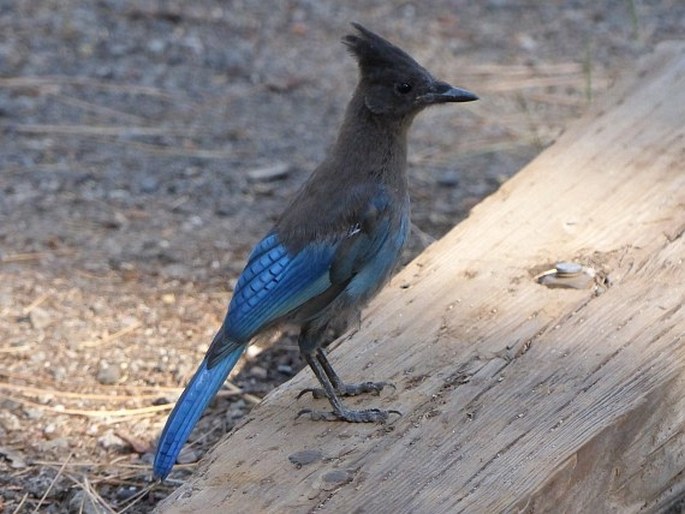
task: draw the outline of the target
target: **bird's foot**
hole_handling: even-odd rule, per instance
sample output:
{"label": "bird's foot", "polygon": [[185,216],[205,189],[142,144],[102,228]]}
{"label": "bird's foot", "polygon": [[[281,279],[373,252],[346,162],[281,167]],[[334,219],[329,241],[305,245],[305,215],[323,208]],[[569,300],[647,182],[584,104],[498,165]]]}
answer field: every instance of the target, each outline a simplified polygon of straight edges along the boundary
{"label": "bird's foot", "polygon": [[375,409],[355,410],[344,409],[339,412],[325,411],[306,409],[302,410],[298,413],[298,417],[308,413],[313,421],[344,421],[354,423],[382,423],[386,422],[391,414],[403,415],[398,410],[384,410],[373,408]]}
{"label": "bird's foot", "polygon": [[[336,394],[343,397],[356,396],[361,394],[370,393],[377,395],[387,386],[395,388],[394,384],[387,382],[369,382],[371,381],[354,384],[343,384],[335,388]],[[319,399],[326,398],[327,396],[323,388],[306,388],[299,393],[297,397],[298,399],[310,392],[315,399]]]}

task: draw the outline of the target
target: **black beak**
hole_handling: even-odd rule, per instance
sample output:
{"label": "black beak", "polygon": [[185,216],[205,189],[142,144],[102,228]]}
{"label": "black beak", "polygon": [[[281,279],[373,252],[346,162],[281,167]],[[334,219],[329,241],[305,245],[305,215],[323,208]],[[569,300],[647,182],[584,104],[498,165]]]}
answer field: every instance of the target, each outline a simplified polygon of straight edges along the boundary
{"label": "black beak", "polygon": [[432,104],[450,102],[469,102],[478,100],[478,96],[471,92],[451,85],[444,82],[440,82],[436,81],[433,86],[431,91],[422,97],[423,101],[428,104]]}

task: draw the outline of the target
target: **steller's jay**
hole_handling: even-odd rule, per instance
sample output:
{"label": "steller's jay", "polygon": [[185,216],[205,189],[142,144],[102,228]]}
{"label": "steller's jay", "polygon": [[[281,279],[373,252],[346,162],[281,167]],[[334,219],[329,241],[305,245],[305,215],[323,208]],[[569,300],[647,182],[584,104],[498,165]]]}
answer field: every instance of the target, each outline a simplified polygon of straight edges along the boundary
{"label": "steller's jay", "polygon": [[466,102],[476,100],[476,95],[437,80],[405,52],[358,24],[352,23],[358,34],[344,36],[343,42],[358,62],[361,77],[346,112],[338,137],[325,159],[297,194],[270,232],[254,248],[237,283],[224,320],[199,367],[169,416],[159,442],[154,462],[154,475],[163,479],[168,475],[182,447],[205,408],[220,388],[246,347],[257,334],[283,321],[300,325],[299,346],[301,354],[320,382],[322,389],[308,390],[318,397],[326,395],[332,406],[332,412],[305,410],[314,420],[339,420],[351,422],[383,422],[391,411],[377,409],[351,410],[342,403],[340,397],[380,391],[386,382],[367,382],[354,385],[344,383],[330,365],[323,350],[330,329],[347,325],[388,280],[398,260],[410,228],[410,208],[407,184],[407,132],[416,114],[427,106],[449,102]]}

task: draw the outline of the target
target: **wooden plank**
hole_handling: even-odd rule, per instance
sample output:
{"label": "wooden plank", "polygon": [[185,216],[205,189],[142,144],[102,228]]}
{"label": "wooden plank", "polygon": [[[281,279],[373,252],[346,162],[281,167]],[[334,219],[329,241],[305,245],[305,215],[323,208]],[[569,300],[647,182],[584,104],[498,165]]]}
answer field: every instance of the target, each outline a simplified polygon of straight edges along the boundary
{"label": "wooden plank", "polygon": [[[367,310],[360,330],[332,351],[332,362],[346,380],[392,380],[398,390],[350,401],[350,405],[399,408],[405,415],[385,426],[318,423],[294,416],[302,407],[326,406],[325,400],[295,399],[297,391],[315,382],[308,370],[272,393],[213,450],[194,476],[159,507],[162,512],[487,512],[512,511],[614,512],[659,511],[685,495],[685,397],[685,307],[685,171],[685,44],[665,44],[639,65],[635,76],[610,92],[607,98],[526,168],[473,210],[471,216],[412,262]],[[533,276],[561,260],[581,262],[599,271],[598,287],[585,289],[548,288],[538,283]],[[288,457],[308,449],[323,458],[302,467],[293,466]]]}

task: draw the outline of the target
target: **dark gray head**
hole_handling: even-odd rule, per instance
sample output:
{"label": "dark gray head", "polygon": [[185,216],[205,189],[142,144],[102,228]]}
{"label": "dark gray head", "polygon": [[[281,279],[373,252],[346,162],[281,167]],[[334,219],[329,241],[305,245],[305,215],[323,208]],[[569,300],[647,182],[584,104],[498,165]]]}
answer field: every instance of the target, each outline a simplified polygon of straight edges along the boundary
{"label": "dark gray head", "polygon": [[402,117],[415,114],[429,105],[448,102],[467,102],[477,100],[477,95],[463,89],[457,88],[436,79],[404,51],[357,23],[351,23],[359,33],[347,35],[342,40],[359,64],[360,72],[360,84],[366,107],[373,113],[380,115],[394,115]]}

